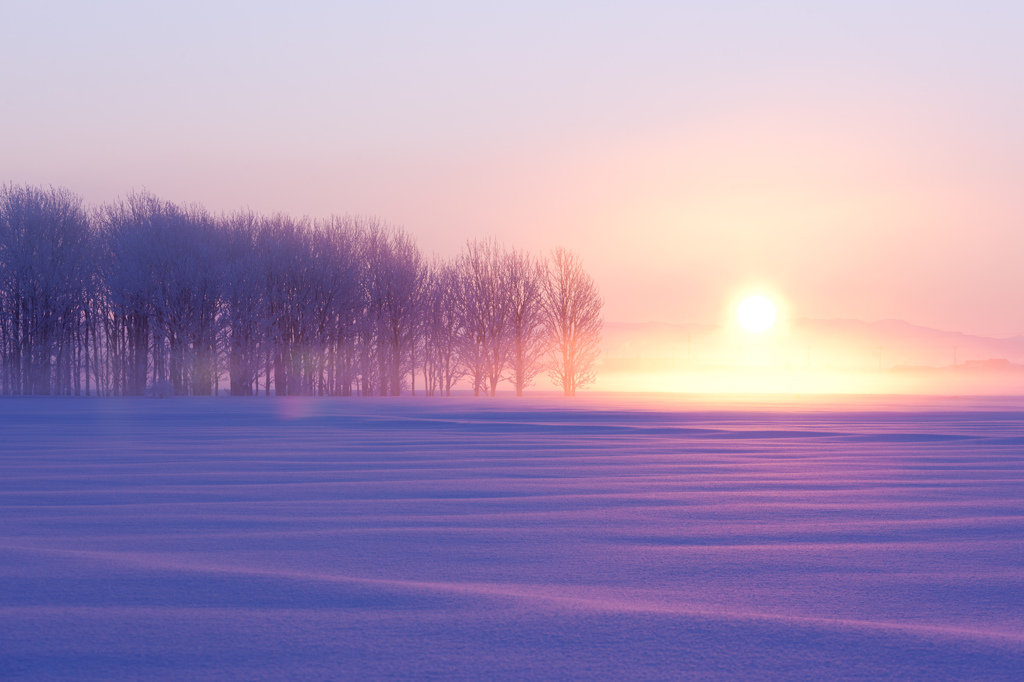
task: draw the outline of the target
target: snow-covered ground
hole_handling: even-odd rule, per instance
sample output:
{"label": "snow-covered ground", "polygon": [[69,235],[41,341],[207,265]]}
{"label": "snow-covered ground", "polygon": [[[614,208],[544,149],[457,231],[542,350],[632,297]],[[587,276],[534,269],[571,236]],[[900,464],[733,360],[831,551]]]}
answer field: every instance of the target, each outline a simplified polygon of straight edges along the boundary
{"label": "snow-covered ground", "polygon": [[1018,400],[848,399],[844,402],[742,403],[590,396],[572,401],[551,398],[503,399],[0,399],[0,678],[5,679],[707,679],[1024,679],[1024,402]]}

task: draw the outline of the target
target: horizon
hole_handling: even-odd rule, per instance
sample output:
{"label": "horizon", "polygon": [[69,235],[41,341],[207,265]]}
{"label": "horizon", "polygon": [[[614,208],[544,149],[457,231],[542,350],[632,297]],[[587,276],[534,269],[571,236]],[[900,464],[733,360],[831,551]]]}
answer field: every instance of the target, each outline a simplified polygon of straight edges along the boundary
{"label": "horizon", "polygon": [[[417,375],[427,396],[470,384],[474,392],[493,395],[503,381],[514,385],[518,396],[533,384],[542,390],[558,386],[570,397],[596,383],[596,390],[702,393],[1016,394],[1023,390],[1024,335],[996,338],[941,330],[898,319],[870,322],[855,319],[798,317],[788,301],[764,286],[736,292],[718,323],[602,322],[604,298],[578,254],[561,247],[540,255],[507,247],[494,238],[468,241],[456,257],[426,257],[409,231],[371,217],[333,216],[327,221],[251,212],[212,214],[199,204],[176,205],[144,191],[103,206],[87,206],[69,189],[7,185],[0,187],[0,391],[6,393],[89,395],[94,384],[98,395],[220,395],[220,379],[227,377],[230,395],[276,395],[416,395]],[[950,367],[956,374],[923,372]]]}

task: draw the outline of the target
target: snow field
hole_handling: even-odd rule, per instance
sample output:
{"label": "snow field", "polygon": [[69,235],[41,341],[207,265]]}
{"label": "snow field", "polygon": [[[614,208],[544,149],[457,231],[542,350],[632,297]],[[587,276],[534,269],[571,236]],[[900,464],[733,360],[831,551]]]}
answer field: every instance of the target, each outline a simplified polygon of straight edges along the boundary
{"label": "snow field", "polygon": [[569,400],[365,399],[0,399],[0,679],[55,679],[1021,679],[1024,675],[1024,406],[1020,402],[856,401],[840,405],[700,404],[612,397]]}

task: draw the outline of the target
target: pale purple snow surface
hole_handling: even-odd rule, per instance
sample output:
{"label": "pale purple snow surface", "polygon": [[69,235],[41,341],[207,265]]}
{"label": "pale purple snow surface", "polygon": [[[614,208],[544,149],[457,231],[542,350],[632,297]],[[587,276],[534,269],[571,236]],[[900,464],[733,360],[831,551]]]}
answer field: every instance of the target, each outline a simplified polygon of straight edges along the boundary
{"label": "pale purple snow surface", "polygon": [[0,399],[0,679],[276,680],[281,679],[1024,679],[1024,402],[934,400],[716,406],[611,397],[576,400],[532,399]]}

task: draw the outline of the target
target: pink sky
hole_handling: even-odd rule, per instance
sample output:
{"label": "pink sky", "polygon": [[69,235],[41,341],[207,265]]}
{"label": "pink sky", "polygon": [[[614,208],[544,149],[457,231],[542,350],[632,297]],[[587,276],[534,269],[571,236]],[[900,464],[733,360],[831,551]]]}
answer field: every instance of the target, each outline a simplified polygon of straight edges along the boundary
{"label": "pink sky", "polygon": [[1024,334],[1024,47],[1019,38],[1024,10],[1012,3],[715,3],[715,9],[667,4],[517,3],[514,9],[485,9],[474,3],[376,4],[372,10],[335,4],[180,3],[162,8],[131,3],[12,3],[1,7],[0,182],[67,185],[92,202],[109,201],[135,187],[218,211],[239,208],[325,215],[333,212],[374,214],[409,228],[427,251],[453,254],[466,238],[489,235],[539,251],[562,243],[581,253],[606,294],[606,318],[619,321],[715,322],[740,290],[761,286],[785,300],[787,313],[799,317],[901,318],[924,325],[990,335]]}

